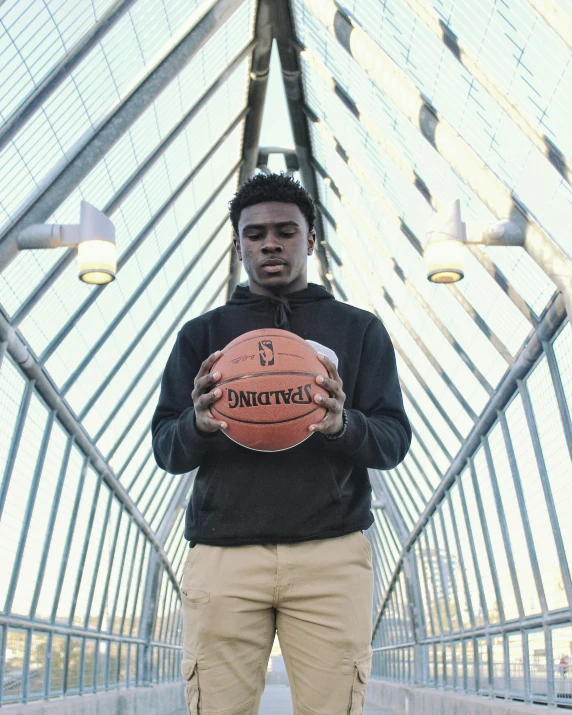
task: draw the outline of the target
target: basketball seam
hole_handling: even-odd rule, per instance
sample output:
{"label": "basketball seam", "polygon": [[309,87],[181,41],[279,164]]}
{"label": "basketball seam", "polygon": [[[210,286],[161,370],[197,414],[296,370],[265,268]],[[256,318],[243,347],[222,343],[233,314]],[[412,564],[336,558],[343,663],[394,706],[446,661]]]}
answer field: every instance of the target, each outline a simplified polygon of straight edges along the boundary
{"label": "basketball seam", "polygon": [[310,373],[299,371],[270,371],[265,373],[260,372],[244,375],[236,376],[217,383],[217,387],[227,384],[234,381],[260,377],[271,377],[279,375],[294,375],[312,377],[317,377],[317,373]]}
{"label": "basketball seam", "polygon": [[227,415],[215,407],[211,408],[220,415],[234,422],[247,424],[258,425],[272,425],[299,420],[317,411],[320,407],[316,406],[315,408],[303,414],[287,419],[269,422],[257,422],[249,420],[239,419],[232,415]]}

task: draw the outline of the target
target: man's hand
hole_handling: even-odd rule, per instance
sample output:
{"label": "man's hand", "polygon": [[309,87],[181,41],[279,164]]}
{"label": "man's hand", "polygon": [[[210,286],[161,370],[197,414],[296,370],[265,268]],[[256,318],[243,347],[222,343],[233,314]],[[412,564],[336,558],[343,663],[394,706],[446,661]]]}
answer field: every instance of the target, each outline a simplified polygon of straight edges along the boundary
{"label": "man's hand", "polygon": [[210,408],[223,394],[219,388],[209,391],[221,377],[220,373],[216,372],[212,373],[209,372],[212,366],[221,355],[221,351],[217,351],[209,356],[202,364],[200,369],[194,380],[194,388],[192,396],[195,413],[195,419],[197,430],[207,433],[212,433],[227,428],[227,423],[218,421],[213,418]]}
{"label": "man's hand", "polygon": [[320,422],[309,426],[309,430],[313,432],[319,432],[330,435],[339,433],[343,428],[343,409],[346,396],[343,390],[343,384],[336,367],[327,357],[320,353],[317,355],[326,368],[329,376],[330,377],[326,378],[320,375],[316,377],[316,382],[330,394],[330,397],[323,397],[320,395],[315,395],[314,400],[318,404],[326,409],[326,414]]}

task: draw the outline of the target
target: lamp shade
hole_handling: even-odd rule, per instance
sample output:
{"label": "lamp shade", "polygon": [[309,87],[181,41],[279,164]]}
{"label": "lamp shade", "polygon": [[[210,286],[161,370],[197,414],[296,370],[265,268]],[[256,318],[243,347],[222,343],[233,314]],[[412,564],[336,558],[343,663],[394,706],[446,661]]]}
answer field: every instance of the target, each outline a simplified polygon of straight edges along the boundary
{"label": "lamp shade", "polygon": [[117,270],[116,248],[115,244],[105,240],[96,240],[83,241],[78,244],[78,262],[79,278],[86,283],[95,284],[105,284],[114,280]]}
{"label": "lamp shade", "polygon": [[447,239],[443,240],[434,240],[429,242],[425,249],[425,258],[427,266],[427,276],[430,281],[437,283],[453,283],[461,280],[464,276],[464,257],[465,248],[464,243],[454,239]]}
{"label": "lamp shade", "polygon": [[426,244],[424,254],[427,265],[427,276],[430,281],[437,283],[454,283],[464,278],[464,267],[466,235],[465,226],[461,220],[460,201],[455,199],[450,205],[435,213],[429,221]]}
{"label": "lamp shade", "polygon": [[79,278],[86,283],[102,285],[114,281],[117,271],[117,262],[114,225],[109,218],[86,201],[82,201],[78,249],[78,262]]}

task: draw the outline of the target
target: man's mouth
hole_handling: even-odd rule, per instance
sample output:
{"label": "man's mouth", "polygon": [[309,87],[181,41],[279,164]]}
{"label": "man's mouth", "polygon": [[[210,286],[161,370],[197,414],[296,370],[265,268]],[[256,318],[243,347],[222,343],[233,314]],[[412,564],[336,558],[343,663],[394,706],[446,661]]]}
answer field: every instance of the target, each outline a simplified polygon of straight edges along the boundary
{"label": "man's mouth", "polygon": [[262,268],[266,271],[272,273],[276,273],[281,271],[285,267],[285,263],[280,259],[268,259],[262,263]]}

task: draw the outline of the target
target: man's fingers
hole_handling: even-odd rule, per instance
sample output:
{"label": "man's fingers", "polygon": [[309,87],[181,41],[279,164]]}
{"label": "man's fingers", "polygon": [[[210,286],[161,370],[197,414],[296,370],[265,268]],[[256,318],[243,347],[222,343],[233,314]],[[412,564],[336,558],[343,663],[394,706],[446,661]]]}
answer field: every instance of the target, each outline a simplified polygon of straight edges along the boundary
{"label": "man's fingers", "polygon": [[338,413],[342,411],[342,405],[337,398],[328,398],[321,395],[315,395],[315,402],[326,409],[329,413],[330,412]]}
{"label": "man's fingers", "polygon": [[333,395],[338,396],[342,396],[342,386],[339,382],[334,379],[324,377],[319,375],[316,379],[316,382],[328,392]]}
{"label": "man's fingers", "polygon": [[211,392],[201,395],[196,401],[195,405],[195,409],[206,410],[215,402],[221,397],[221,390],[217,388]]}
{"label": "man's fingers", "polygon": [[197,427],[204,432],[214,432],[220,429],[226,430],[228,426],[226,422],[222,421],[215,420],[212,416],[211,412],[209,410],[200,413],[196,417]]}
{"label": "man's fingers", "polygon": [[195,386],[199,380],[209,373],[210,370],[214,363],[219,359],[222,354],[222,351],[216,351],[203,361],[194,381]]}
{"label": "man's fingers", "polygon": [[325,366],[327,370],[330,377],[341,385],[342,383],[340,376],[339,376],[337,368],[333,362],[327,357],[323,353],[318,353],[319,358]]}
{"label": "man's fingers", "polygon": [[195,391],[197,395],[201,394],[210,390],[213,385],[220,380],[221,376],[220,372],[213,372],[215,373],[210,373],[196,380],[195,385]]}
{"label": "man's fingers", "polygon": [[201,396],[195,403],[195,416],[197,425],[202,431],[209,432],[213,432],[222,429],[227,429],[228,425],[225,421],[220,421],[214,418],[210,409],[211,405],[219,399],[222,393],[220,389],[217,389],[212,392]]}

